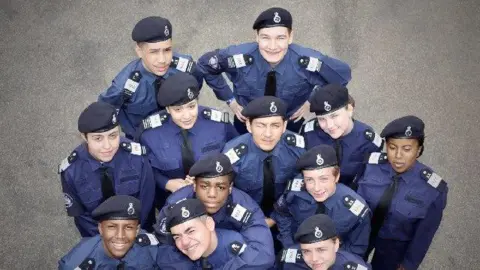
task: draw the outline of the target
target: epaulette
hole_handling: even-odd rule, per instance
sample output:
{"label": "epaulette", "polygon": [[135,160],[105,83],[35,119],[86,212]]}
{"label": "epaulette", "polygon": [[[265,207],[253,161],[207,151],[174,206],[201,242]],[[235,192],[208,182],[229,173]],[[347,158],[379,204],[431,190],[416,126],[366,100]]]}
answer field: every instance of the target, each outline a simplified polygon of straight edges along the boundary
{"label": "epaulette", "polygon": [[194,61],[190,59],[182,57],[178,57],[174,56],[173,58],[172,56],[172,61],[170,65],[171,67],[183,72],[184,72],[193,73],[191,72],[195,69],[195,65],[196,65]]}
{"label": "epaulette", "polygon": [[302,56],[301,56],[298,61],[298,64],[303,68],[311,72],[320,72],[321,67],[323,62],[319,59],[314,57]]}
{"label": "epaulette", "polygon": [[227,58],[228,64],[228,68],[232,69],[235,68],[241,68],[253,64],[254,60],[254,59],[251,55],[247,54],[237,54]]}
{"label": "epaulette", "polygon": [[159,242],[155,235],[148,233],[142,233],[144,234],[139,234],[136,238],[135,242],[139,245],[143,247],[148,246],[155,246],[159,244]]}
{"label": "epaulette", "polygon": [[369,208],[363,203],[360,200],[356,199],[349,195],[347,195],[343,197],[343,205],[349,209],[355,216],[364,217],[365,215],[369,210]]}
{"label": "epaulette", "polygon": [[367,156],[366,163],[369,164],[383,164],[387,162],[388,161],[387,156],[387,154],[383,152],[372,152]]}
{"label": "epaulette", "polygon": [[231,205],[227,205],[227,210],[229,215],[234,219],[244,224],[246,224],[249,222],[251,215],[252,217],[252,212],[247,209],[241,205],[239,204],[235,204]]}
{"label": "epaulette", "polygon": [[343,265],[345,270],[367,270],[369,269],[365,266],[354,262],[349,261],[351,262],[348,262]]}
{"label": "epaulette", "polygon": [[73,151],[68,157],[64,159],[58,167],[58,172],[59,174],[65,171],[72,163],[78,159],[78,153],[75,151]]}
{"label": "epaulette", "polygon": [[427,168],[421,170],[420,174],[422,178],[423,179],[431,186],[436,189],[442,192],[445,190],[447,184],[446,183],[440,176],[431,170]]}
{"label": "epaulette", "polygon": [[239,255],[243,253],[247,247],[248,246],[244,243],[241,243],[237,241],[235,241],[230,244],[230,249],[233,255]]}
{"label": "epaulette", "polygon": [[123,88],[124,100],[125,102],[129,100],[131,97],[136,91],[140,83],[141,77],[142,79],[142,75],[139,70],[135,70],[131,72],[129,77],[125,83]]}
{"label": "epaulette", "polygon": [[320,127],[316,118],[314,118],[304,124],[303,131],[304,133],[313,131],[319,129]]}
{"label": "epaulette", "polygon": [[145,146],[142,146],[141,144],[134,142],[122,142],[120,145],[124,150],[134,155],[140,155],[138,156],[146,155],[147,152]]}
{"label": "epaulette", "polygon": [[365,138],[370,141],[376,146],[381,149],[383,145],[383,139],[378,134],[373,131],[369,129],[368,129],[364,131]]}
{"label": "epaulette", "polygon": [[235,147],[227,151],[225,154],[229,159],[232,165],[238,161],[238,160],[248,152],[248,148],[244,143],[240,143]]}
{"label": "epaulette", "polygon": [[303,136],[296,134],[287,134],[285,137],[285,142],[286,140],[287,144],[291,146],[295,146],[299,148],[305,148],[305,140]]}
{"label": "epaulette", "polygon": [[297,249],[292,249],[288,248],[290,249],[284,249],[282,252],[281,262],[290,263],[294,263],[292,264],[303,262],[303,260],[301,252]]}
{"label": "epaulette", "polygon": [[142,120],[143,131],[144,130],[145,130],[162,126],[167,120],[168,118],[168,113],[165,111],[163,110],[159,112],[149,116],[146,119]]}
{"label": "epaulette", "polygon": [[96,266],[95,260],[92,258],[86,258],[81,264],[74,269],[75,270],[91,270],[95,269],[95,264]]}
{"label": "epaulette", "polygon": [[291,180],[287,183],[286,189],[287,193],[289,191],[302,191],[304,186],[304,182],[302,178],[295,178]]}
{"label": "epaulette", "polygon": [[230,117],[228,112],[222,112],[214,109],[206,108],[204,110],[203,108],[202,114],[205,119],[211,120],[216,122],[225,123],[230,123]]}

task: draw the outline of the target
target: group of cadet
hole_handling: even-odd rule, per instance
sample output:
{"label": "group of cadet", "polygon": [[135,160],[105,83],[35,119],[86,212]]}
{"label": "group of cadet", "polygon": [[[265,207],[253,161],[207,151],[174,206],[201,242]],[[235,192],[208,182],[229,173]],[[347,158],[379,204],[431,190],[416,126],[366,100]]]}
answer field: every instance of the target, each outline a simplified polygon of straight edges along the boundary
{"label": "group of cadet", "polygon": [[[59,166],[67,214],[73,218],[82,238],[81,242],[59,261],[59,269],[370,269],[378,270],[418,269],[440,224],[448,190],[446,182],[431,169],[417,160],[424,151],[424,122],[416,116],[407,116],[391,121],[379,135],[368,125],[354,118],[355,103],[346,87],[351,78],[350,68],[346,63],[293,43],[292,16],[286,9],[271,8],[261,13],[253,24],[257,41],[207,52],[194,62],[191,57],[173,52],[172,25],[163,17],[147,17],[137,23],[132,32],[138,59],[128,64],[114,79],[112,85],[82,112],[78,120],[78,129],[84,141]],[[200,105],[198,98],[204,81],[212,88],[217,98],[227,103],[234,114],[233,125],[228,113]],[[310,111],[317,116],[310,120],[303,119]],[[233,83],[232,90],[222,73]]]}

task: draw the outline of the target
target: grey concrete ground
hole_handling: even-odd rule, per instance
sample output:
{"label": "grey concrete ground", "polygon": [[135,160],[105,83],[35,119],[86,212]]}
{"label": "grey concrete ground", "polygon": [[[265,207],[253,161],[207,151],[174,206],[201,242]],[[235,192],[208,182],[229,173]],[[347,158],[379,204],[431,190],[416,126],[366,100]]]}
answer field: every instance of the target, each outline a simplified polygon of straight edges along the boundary
{"label": "grey concrete ground", "polygon": [[[0,116],[0,226],[1,230],[0,269],[55,269],[57,261],[79,238],[64,210],[62,193],[56,166],[79,142],[75,124],[80,111],[106,87],[117,72],[134,57],[133,44],[130,39],[130,32],[135,22],[145,16],[158,15],[169,17],[174,26],[174,39],[177,50],[199,57],[205,51],[253,39],[251,24],[262,9],[279,4],[293,13],[296,41],[347,61],[353,67],[353,79],[349,87],[357,102],[357,117],[379,130],[394,117],[415,113],[427,122],[426,151],[422,159],[447,180],[450,188],[449,200],[442,224],[421,269],[479,269],[479,222],[480,192],[477,159],[480,153],[479,147],[480,57],[480,4],[478,0],[408,0],[266,1],[159,1],[75,1],[71,0],[15,1],[1,0],[0,5]],[[209,89],[204,89],[201,100],[209,105],[219,106]]]}

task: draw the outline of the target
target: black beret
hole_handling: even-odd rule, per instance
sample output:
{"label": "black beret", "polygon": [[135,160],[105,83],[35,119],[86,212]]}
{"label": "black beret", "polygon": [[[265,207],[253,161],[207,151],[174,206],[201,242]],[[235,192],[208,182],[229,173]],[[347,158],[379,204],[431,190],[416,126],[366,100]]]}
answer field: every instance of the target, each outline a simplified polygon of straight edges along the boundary
{"label": "black beret", "polygon": [[419,118],[415,116],[406,116],[394,120],[388,124],[386,126],[382,131],[380,136],[386,138],[391,138],[389,137],[398,138],[424,138],[424,130],[425,126],[423,121]]}
{"label": "black beret", "polygon": [[139,200],[134,197],[126,195],[117,195],[109,198],[99,205],[92,213],[92,218],[97,221],[110,220],[140,220],[140,214],[141,204]]}
{"label": "black beret", "polygon": [[115,108],[111,105],[104,102],[99,101],[91,104],[80,114],[78,121],[78,128],[79,132],[83,133],[98,132],[98,133],[107,131],[112,129],[118,125],[117,116],[117,112]]}
{"label": "black beret", "polygon": [[177,106],[185,104],[197,98],[199,94],[198,83],[194,76],[188,73],[179,72],[175,74],[166,78],[161,85],[158,92],[157,99],[158,104],[163,107],[172,106]]}
{"label": "black beret", "polygon": [[225,154],[219,153],[214,153],[205,156],[198,160],[191,168],[188,175],[195,177],[200,177],[211,178],[220,176],[230,174],[233,170],[231,163],[229,159]]}
{"label": "black beret", "polygon": [[132,31],[132,39],[137,42],[151,42],[151,43],[155,42],[169,40],[172,36],[172,26],[168,19],[156,16],[151,16],[141,20],[137,23]]}
{"label": "black beret", "polygon": [[207,214],[206,209],[204,205],[200,200],[196,199],[183,199],[170,206],[167,210],[166,215],[166,227],[167,231],[170,231],[171,227],[181,224],[185,222]]}
{"label": "black beret", "polygon": [[281,116],[286,119],[287,110],[287,106],[284,101],[279,98],[272,96],[264,96],[255,99],[247,104],[241,112],[245,117],[254,119],[255,118],[267,117],[272,116]]}
{"label": "black beret", "polygon": [[302,222],[294,236],[295,241],[301,244],[308,244],[322,241],[330,239],[337,236],[336,228],[334,223],[330,217],[324,214],[318,214],[308,218]]}
{"label": "black beret", "polygon": [[289,29],[292,29],[292,17],[289,11],[282,8],[277,7],[273,7],[264,11],[258,16],[253,25],[253,30],[259,30],[263,28],[275,27],[279,26],[286,27]]}
{"label": "black beret", "polygon": [[309,99],[310,105],[310,112],[313,112],[317,115],[324,115],[333,112],[346,106],[349,102],[349,97],[348,90],[345,86],[338,84],[329,84],[321,88],[314,89],[314,92]]}
{"label": "black beret", "polygon": [[300,170],[311,169],[320,169],[334,166],[338,165],[337,157],[335,149],[331,145],[321,144],[323,145],[318,145],[310,149],[306,152],[300,156],[296,163],[296,169],[300,171]]}

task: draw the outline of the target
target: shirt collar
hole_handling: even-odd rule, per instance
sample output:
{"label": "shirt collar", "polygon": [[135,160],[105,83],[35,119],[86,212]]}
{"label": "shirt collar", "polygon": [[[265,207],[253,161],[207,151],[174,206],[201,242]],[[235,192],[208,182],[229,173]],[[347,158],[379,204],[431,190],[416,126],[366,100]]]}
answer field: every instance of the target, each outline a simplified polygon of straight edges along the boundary
{"label": "shirt collar", "polygon": [[[399,174],[400,178],[407,183],[408,183],[420,175],[419,172],[419,164],[418,159],[406,172]],[[387,164],[389,165],[384,168],[387,170],[390,179],[392,179],[397,174],[390,163]]]}

